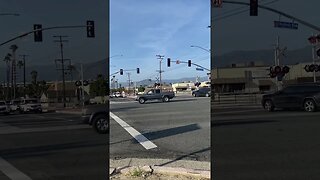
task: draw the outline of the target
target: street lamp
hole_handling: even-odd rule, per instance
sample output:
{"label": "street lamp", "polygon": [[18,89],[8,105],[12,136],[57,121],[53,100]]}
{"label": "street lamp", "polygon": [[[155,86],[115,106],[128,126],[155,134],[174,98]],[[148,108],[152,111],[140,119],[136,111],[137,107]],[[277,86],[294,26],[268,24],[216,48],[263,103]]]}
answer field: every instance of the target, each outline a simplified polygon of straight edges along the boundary
{"label": "street lamp", "polygon": [[211,53],[211,51],[207,49],[200,46],[191,45],[190,47],[194,47],[199,48],[208,52]]}

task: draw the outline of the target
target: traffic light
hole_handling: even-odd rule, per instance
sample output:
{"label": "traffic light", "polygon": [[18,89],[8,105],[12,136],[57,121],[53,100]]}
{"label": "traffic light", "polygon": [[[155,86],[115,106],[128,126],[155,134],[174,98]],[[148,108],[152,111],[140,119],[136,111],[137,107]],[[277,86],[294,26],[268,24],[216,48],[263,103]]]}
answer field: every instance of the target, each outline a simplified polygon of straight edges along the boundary
{"label": "traffic light", "polygon": [[120,75],[123,75],[123,69],[120,69]]}
{"label": "traffic light", "polygon": [[191,67],[191,60],[188,60],[188,67]]}
{"label": "traffic light", "polygon": [[42,29],[42,25],[40,24],[34,24],[34,30],[36,30],[38,31],[34,31],[34,41],[37,42],[42,42],[42,30],[38,30],[39,29]]}
{"label": "traffic light", "polygon": [[250,0],[250,16],[257,16],[258,14],[258,0]]}
{"label": "traffic light", "polygon": [[167,67],[170,67],[171,59],[169,58],[167,58]]}
{"label": "traffic light", "polygon": [[95,37],[94,22],[95,21],[87,21],[87,37],[91,38]]}
{"label": "traffic light", "polygon": [[140,69],[138,67],[137,69],[137,74],[141,73],[140,72]]}

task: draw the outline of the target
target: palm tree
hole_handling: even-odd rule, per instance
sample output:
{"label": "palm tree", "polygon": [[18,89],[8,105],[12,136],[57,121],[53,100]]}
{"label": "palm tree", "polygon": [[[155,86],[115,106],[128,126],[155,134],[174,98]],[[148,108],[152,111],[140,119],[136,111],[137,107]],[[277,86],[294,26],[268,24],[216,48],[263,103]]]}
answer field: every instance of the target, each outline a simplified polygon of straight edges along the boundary
{"label": "palm tree", "polygon": [[7,87],[6,98],[8,99],[9,94],[9,90],[10,76],[10,65],[11,57],[12,57],[10,53],[8,53],[5,57],[3,61],[5,62],[7,66],[6,75],[7,83]]}

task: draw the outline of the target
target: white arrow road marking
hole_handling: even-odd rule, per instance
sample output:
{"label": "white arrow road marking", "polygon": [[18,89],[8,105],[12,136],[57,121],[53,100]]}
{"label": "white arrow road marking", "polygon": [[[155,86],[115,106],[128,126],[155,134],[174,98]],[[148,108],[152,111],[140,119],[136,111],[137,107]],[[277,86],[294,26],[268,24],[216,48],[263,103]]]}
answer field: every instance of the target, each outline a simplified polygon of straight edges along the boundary
{"label": "white arrow road marking", "polygon": [[110,116],[121,126],[134,138],[146,149],[148,150],[151,149],[158,147],[139,132],[124,121],[117,116],[111,112],[110,111]]}
{"label": "white arrow road marking", "polygon": [[22,172],[17,169],[2,158],[0,156],[0,171],[1,171],[8,177],[12,180],[32,180],[31,178],[26,175]]}

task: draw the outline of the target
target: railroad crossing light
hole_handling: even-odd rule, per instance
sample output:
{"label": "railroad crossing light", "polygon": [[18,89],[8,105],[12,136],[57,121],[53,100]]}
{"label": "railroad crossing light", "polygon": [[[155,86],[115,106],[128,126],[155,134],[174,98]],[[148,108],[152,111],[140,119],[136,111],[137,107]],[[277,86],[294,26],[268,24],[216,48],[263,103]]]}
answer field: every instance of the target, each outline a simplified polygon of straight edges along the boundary
{"label": "railroad crossing light", "polygon": [[170,67],[171,59],[169,58],[167,58],[167,67]]}
{"label": "railroad crossing light", "polygon": [[34,30],[38,30],[36,31],[34,33],[34,41],[37,42],[42,42],[42,30],[39,30],[37,29],[42,29],[42,25],[40,24],[34,24]]}
{"label": "railroad crossing light", "polygon": [[137,69],[137,74],[141,73],[140,72],[140,69],[138,67]]}
{"label": "railroad crossing light", "polygon": [[285,74],[289,73],[290,69],[288,66],[284,66],[282,69],[282,72]]}
{"label": "railroad crossing light", "polygon": [[76,81],[75,84],[77,86],[81,86],[81,81]]}
{"label": "railroad crossing light", "polygon": [[86,80],[83,81],[83,86],[88,86],[89,84],[90,83]]}
{"label": "railroad crossing light", "polygon": [[94,22],[95,21],[87,21],[87,37],[91,38],[95,37]]}
{"label": "railroad crossing light", "polygon": [[250,16],[257,16],[258,14],[258,0],[250,0]]}
{"label": "railroad crossing light", "polygon": [[120,69],[120,75],[123,75],[123,69]]}
{"label": "railroad crossing light", "polygon": [[191,67],[191,60],[188,60],[188,67]]}

